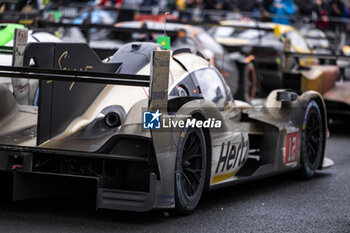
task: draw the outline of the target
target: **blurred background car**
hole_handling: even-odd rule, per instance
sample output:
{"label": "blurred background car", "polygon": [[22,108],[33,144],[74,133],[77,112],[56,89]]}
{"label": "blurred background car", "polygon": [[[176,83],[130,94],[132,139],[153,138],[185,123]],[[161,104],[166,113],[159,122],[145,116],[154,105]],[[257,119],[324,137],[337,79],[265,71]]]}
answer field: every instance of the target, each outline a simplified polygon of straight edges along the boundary
{"label": "blurred background car", "polygon": [[[102,59],[111,55],[127,42],[134,41],[149,41],[156,42],[159,36],[166,35],[171,38],[171,47],[175,49],[184,48],[188,48],[197,51],[213,65],[217,67],[220,71],[229,85],[235,98],[246,101],[251,101],[257,96],[259,87],[259,76],[254,57],[249,54],[243,54],[237,51],[231,54],[208,33],[202,27],[176,23],[168,23],[153,21],[128,21],[116,23],[109,33],[104,39],[90,38],[89,45],[98,52]],[[77,39],[72,37],[69,33],[63,35],[62,40],[66,41],[79,40],[84,40],[84,36],[82,32]]]}
{"label": "blurred background car", "polygon": [[334,86],[340,75],[340,69],[335,65],[322,65],[323,62],[313,56],[307,57],[291,57],[285,56],[286,52],[293,53],[316,54],[316,52],[301,33],[292,26],[273,23],[250,22],[232,21],[221,21],[221,26],[217,26],[210,29],[210,33],[214,36],[216,40],[227,48],[230,52],[238,50],[243,52],[247,51],[254,55],[262,78],[261,84],[265,93],[277,88],[290,88],[299,92],[307,90],[315,90],[321,93],[325,93],[330,90]]}
{"label": "blurred background car", "polygon": [[[34,99],[38,86],[38,80],[17,79],[5,78],[0,78],[0,85],[6,86],[9,89],[14,93],[17,102],[21,104],[34,104]],[[25,27],[20,24],[0,24],[0,49],[0,65],[11,66],[13,62],[13,57],[12,53],[13,48],[14,38],[15,29],[24,29]],[[62,42],[59,38],[52,34],[46,32],[42,30],[28,30],[28,43],[45,42]]]}

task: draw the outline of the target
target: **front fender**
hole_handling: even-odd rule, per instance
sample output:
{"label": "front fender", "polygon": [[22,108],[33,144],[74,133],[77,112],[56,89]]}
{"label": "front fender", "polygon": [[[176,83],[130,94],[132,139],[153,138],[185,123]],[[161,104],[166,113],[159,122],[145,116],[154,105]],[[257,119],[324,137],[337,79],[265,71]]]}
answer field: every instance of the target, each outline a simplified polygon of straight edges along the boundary
{"label": "front fender", "polygon": [[[276,100],[276,95],[278,91],[286,91],[284,90],[276,90],[271,92],[266,100],[264,104],[265,109],[269,112],[270,123],[273,118],[276,124],[281,121],[286,122],[293,122],[293,124],[297,126],[301,129],[303,128],[303,124],[304,116],[307,105],[311,100],[315,100],[318,104],[320,108],[322,119],[322,123],[324,131],[324,143],[326,140],[327,132],[328,130],[326,109],[324,101],[321,95],[317,92],[313,91],[309,91],[305,92],[300,96],[299,96],[297,100],[290,102],[284,104]],[[325,142],[322,150],[322,156],[321,161],[323,161],[325,151]],[[322,169],[322,164],[321,162],[318,169]]]}

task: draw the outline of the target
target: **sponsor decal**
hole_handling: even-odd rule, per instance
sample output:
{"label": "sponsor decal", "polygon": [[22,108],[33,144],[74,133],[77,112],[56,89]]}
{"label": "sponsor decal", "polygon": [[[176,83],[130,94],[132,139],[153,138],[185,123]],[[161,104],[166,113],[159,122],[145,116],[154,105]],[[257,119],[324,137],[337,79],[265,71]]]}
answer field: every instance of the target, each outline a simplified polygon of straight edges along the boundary
{"label": "sponsor decal", "polygon": [[[60,70],[65,70],[70,71],[68,70],[79,71],[88,71],[89,69],[93,69],[93,66],[87,65],[84,67],[76,68],[72,68],[72,69],[65,65],[63,65],[63,61],[67,61],[68,65],[69,64],[69,60],[70,56],[69,57],[68,51],[64,51],[60,56],[58,60],[58,65]],[[70,92],[75,84],[75,82],[72,82],[69,88]],[[49,80],[48,79],[47,83],[51,83],[53,81]]]}
{"label": "sponsor decal", "polygon": [[17,45],[20,46],[26,46],[27,42],[28,35],[28,31],[26,30],[19,30],[17,35],[18,35]]}
{"label": "sponsor decal", "polygon": [[215,176],[212,178],[211,183],[212,184],[218,183],[232,177],[238,172],[240,167],[244,165],[244,164],[248,159],[248,149],[249,143],[242,138],[242,141],[238,144],[238,148],[235,144],[231,144],[231,142],[223,143],[221,147],[220,157],[215,170]]}
{"label": "sponsor decal", "polygon": [[28,36],[28,30],[26,29],[15,29],[14,40],[14,45],[12,61],[12,65],[15,66],[19,66],[19,67],[23,66],[23,63],[24,51],[27,44]]}
{"label": "sponsor decal", "polygon": [[[14,44],[12,60],[12,66],[15,66],[22,67],[23,65],[24,54],[25,48],[27,44],[28,34],[28,30],[26,29],[17,29],[19,28],[15,29],[14,40]],[[30,87],[28,79],[25,79],[13,78],[12,81],[13,88],[17,103],[21,104],[22,105],[26,105],[30,103]]]}
{"label": "sponsor decal", "polygon": [[[232,146],[230,140],[225,147],[225,143],[222,144],[221,149],[220,156],[215,172],[216,173],[227,171],[240,166],[244,164],[248,158],[248,152],[247,154],[248,148],[248,142],[242,139],[242,141],[239,145],[237,149],[233,143]],[[225,149],[227,151],[224,153]]]}
{"label": "sponsor decal", "polygon": [[286,151],[282,154],[284,154],[284,161],[285,165],[293,165],[295,166],[297,162],[298,146],[298,132],[293,132],[295,133],[288,133],[286,136],[286,148],[283,150]]}

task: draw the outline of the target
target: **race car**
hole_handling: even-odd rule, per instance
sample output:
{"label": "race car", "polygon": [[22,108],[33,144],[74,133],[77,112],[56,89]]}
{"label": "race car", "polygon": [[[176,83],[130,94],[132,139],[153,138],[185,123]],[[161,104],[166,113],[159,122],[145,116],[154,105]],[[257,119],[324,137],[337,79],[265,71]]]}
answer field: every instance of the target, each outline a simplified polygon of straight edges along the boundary
{"label": "race car", "polygon": [[333,43],[331,44],[329,40],[332,36],[332,34],[327,34],[313,25],[306,25],[302,27],[299,31],[302,35],[307,41],[311,48],[317,52],[315,53],[325,53],[330,52],[332,46],[333,47],[334,47]]}
{"label": "race car", "polygon": [[221,26],[214,27],[209,31],[214,37],[230,51],[234,51],[238,50],[242,52],[247,51],[255,56],[255,60],[262,78],[260,79],[263,94],[268,95],[269,92],[277,88],[286,88],[291,89],[299,93],[309,90],[313,90],[319,92],[325,98],[328,112],[342,112],[346,114],[350,113],[349,109],[350,103],[347,96],[343,94],[347,90],[347,86],[340,82],[341,75],[339,67],[326,60],[330,57],[334,63],[340,56],[334,56],[323,52],[318,54],[309,44],[299,31],[289,25],[281,25],[273,23],[225,21],[223,21]]}
{"label": "race car", "polygon": [[174,209],[181,214],[191,214],[195,209],[204,191],[249,181],[281,173],[294,171],[301,177],[310,178],[319,170],[332,164],[325,157],[327,123],[324,102],[318,93],[311,91],[299,95],[283,90],[274,90],[262,105],[254,107],[247,103],[233,99],[228,86],[219,71],[204,58],[185,50],[164,51],[160,44],[135,42],[127,44],[118,50],[108,61],[102,62],[86,44],[62,43],[34,43],[27,45],[24,56],[24,66],[28,67],[30,59],[34,58],[37,68],[0,67],[0,76],[13,76],[40,79],[39,107],[18,105],[8,89],[0,87],[0,171],[13,173],[13,199],[17,200],[61,194],[65,189],[61,187],[73,180],[84,184],[83,180],[91,180],[96,183],[91,188],[97,188],[97,208],[139,211],[148,211],[152,209]]}
{"label": "race car", "polygon": [[[303,53],[312,53],[313,49],[312,47],[301,33],[297,29],[290,25],[286,25],[275,23],[256,22],[252,21],[248,22],[234,21],[229,20],[227,21],[221,21],[220,26],[216,26],[211,29],[211,34],[213,34],[219,43],[225,44],[229,46],[248,45],[275,45],[276,49],[278,47],[284,49],[288,49],[281,46],[286,42],[286,38],[290,40],[290,50],[293,51]],[[305,65],[309,64],[310,61],[305,61]]]}

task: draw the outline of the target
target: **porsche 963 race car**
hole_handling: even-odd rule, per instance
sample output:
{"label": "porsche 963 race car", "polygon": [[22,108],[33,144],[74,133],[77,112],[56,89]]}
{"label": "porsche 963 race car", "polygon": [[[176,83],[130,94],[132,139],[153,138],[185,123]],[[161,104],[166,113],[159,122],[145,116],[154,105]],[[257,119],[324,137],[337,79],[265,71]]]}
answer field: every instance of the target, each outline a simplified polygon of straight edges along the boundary
{"label": "porsche 963 race car", "polygon": [[[40,79],[39,107],[17,104],[8,89],[0,87],[0,171],[13,174],[13,200],[20,200],[62,193],[58,185],[68,183],[70,179],[81,180],[91,179],[97,184],[97,208],[139,211],[147,211],[153,209],[176,209],[179,213],[188,214],[194,211],[204,191],[260,178],[284,172],[295,171],[308,179],[324,166],[324,158],[327,126],[323,99],[318,93],[311,91],[299,95],[283,90],[272,91],[262,106],[255,107],[243,102],[233,100],[229,89],[220,73],[207,60],[184,49],[163,52],[160,45],[151,43],[129,43],[122,47],[107,61],[102,62],[86,44],[52,43],[32,43],[27,45],[24,54],[24,67],[0,67],[0,77],[11,77]],[[38,68],[27,68],[32,59]]]}

